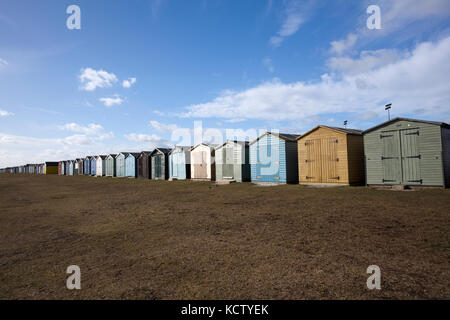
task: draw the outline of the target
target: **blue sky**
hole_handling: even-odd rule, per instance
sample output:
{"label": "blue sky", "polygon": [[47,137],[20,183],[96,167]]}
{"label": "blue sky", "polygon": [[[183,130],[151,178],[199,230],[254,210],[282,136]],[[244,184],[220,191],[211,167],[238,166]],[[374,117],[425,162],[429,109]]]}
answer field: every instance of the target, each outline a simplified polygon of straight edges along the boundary
{"label": "blue sky", "polygon": [[[0,167],[49,160],[61,160],[95,154],[146,150],[182,142],[174,138],[183,133],[192,135],[183,139],[182,144],[194,144],[193,125],[202,126],[205,141],[220,132],[225,139],[230,129],[238,129],[251,139],[263,129],[300,134],[319,124],[339,126],[347,119],[350,127],[366,129],[386,119],[383,104],[393,102],[392,115],[450,122],[450,2],[446,0],[387,0],[373,1],[327,0],[255,1],[215,0],[145,0],[128,1],[2,0],[0,4]],[[366,8],[372,4],[379,5],[381,12],[381,30],[368,30]],[[74,4],[81,8],[81,30],[68,30],[66,8]]]}

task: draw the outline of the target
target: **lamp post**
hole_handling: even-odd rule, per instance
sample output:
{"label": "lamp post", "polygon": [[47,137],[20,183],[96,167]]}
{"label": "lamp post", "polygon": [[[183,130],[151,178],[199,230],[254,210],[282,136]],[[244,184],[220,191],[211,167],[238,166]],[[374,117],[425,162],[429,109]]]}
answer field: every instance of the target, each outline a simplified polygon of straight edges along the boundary
{"label": "lamp post", "polygon": [[346,119],[344,122],[344,127],[347,128],[347,124],[348,122]]}
{"label": "lamp post", "polygon": [[385,106],[385,110],[388,111],[388,120],[390,120],[390,110],[392,106],[392,103],[390,103]]}

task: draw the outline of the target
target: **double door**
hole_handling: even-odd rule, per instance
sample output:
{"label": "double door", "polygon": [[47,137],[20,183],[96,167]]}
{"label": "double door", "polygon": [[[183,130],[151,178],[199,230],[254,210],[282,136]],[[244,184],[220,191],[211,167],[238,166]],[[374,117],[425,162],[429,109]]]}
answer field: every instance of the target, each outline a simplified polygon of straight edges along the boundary
{"label": "double door", "polygon": [[331,137],[329,138],[313,139],[305,141],[306,151],[306,181],[316,183],[338,183],[341,178],[338,173],[338,169],[337,165],[339,161],[338,154],[338,146],[339,140],[335,137]]}
{"label": "double door", "polygon": [[208,178],[207,169],[207,153],[204,151],[197,151],[192,154],[193,158],[195,178],[200,179],[206,179]]}
{"label": "double door", "polygon": [[234,148],[230,147],[226,147],[222,148],[216,152],[216,164],[221,167],[222,171],[222,178],[225,179],[234,179],[234,167],[235,163],[234,158]]}
{"label": "double door", "polygon": [[164,155],[160,154],[158,154],[153,156],[154,158],[154,167],[155,179],[162,179],[166,178],[164,176]]}
{"label": "double door", "polygon": [[380,138],[382,142],[383,149],[381,158],[383,170],[383,178],[382,182],[385,184],[401,184],[418,185],[422,184],[420,165],[421,156],[419,150],[419,145],[418,141],[420,134],[419,129],[407,129],[405,130],[385,131],[381,133]]}

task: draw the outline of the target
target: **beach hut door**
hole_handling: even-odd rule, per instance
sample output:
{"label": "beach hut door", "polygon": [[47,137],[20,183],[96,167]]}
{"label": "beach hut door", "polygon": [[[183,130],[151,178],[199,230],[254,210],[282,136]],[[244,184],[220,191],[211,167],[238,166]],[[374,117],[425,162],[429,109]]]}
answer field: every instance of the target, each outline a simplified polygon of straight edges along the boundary
{"label": "beach hut door", "polygon": [[321,154],[321,139],[314,139],[313,140],[309,140],[305,142],[307,152],[306,163],[307,170],[306,171],[306,178],[308,182],[322,182],[322,177]]}
{"label": "beach hut door", "polygon": [[418,149],[418,145],[419,129],[409,129],[400,131],[401,141],[402,167],[403,180],[404,184],[416,184],[420,185],[422,182],[421,178],[420,165],[421,156]]}
{"label": "beach hut door", "polygon": [[234,177],[234,155],[233,148],[227,147],[229,148],[223,148],[223,157],[224,161],[223,168],[223,178],[226,179],[233,179]]}
{"label": "beach hut door", "polygon": [[337,171],[337,164],[339,160],[337,154],[338,139],[335,137],[330,138],[324,139],[321,141],[322,149],[326,149],[321,151],[321,154],[325,159],[322,160],[322,174],[323,182],[330,183],[339,183],[339,177]]}
{"label": "beach hut door", "polygon": [[173,175],[174,177],[178,177],[178,168],[180,161],[180,156],[179,158],[180,153],[176,152],[175,151],[172,155],[172,165]]}
{"label": "beach hut door", "polygon": [[162,155],[156,155],[155,158],[155,178],[161,178],[162,176]]}
{"label": "beach hut door", "polygon": [[386,131],[381,133],[380,138],[382,140],[383,148],[383,153],[381,157],[382,164],[383,170],[383,179],[382,183],[391,184],[397,184],[401,183],[401,179],[400,175],[401,171],[400,153],[399,132],[397,131]]}
{"label": "beach hut door", "polygon": [[207,165],[206,152],[204,151],[198,151],[193,153],[195,158],[194,161],[194,165],[196,178],[203,179],[207,179]]}
{"label": "beach hut door", "polygon": [[138,176],[141,177],[143,176],[143,158],[145,158],[141,155],[138,159]]}

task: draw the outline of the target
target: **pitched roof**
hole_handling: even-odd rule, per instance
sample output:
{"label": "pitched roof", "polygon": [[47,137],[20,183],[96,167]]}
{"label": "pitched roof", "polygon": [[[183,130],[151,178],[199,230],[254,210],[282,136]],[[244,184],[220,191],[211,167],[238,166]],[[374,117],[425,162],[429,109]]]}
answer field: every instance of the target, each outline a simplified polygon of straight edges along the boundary
{"label": "pitched roof", "polygon": [[357,129],[351,129],[336,127],[321,125],[319,125],[298,137],[297,140],[302,138],[308,135],[314,131],[320,128],[326,128],[337,131],[347,134],[358,135],[362,135],[362,132],[364,131]]}
{"label": "pitched roof", "polygon": [[169,154],[169,153],[171,150],[167,148],[157,148],[150,154],[152,155],[157,152],[160,152],[165,154]]}
{"label": "pitched roof", "polygon": [[218,144],[212,144],[200,143],[196,145],[191,148],[190,150],[192,150],[196,148],[201,145],[203,145],[209,147],[210,149],[214,149],[220,145]]}
{"label": "pitched roof", "polygon": [[362,135],[363,130],[357,129],[343,128],[337,127],[333,127],[329,126],[329,128],[339,131],[340,131],[347,134],[358,135]]}
{"label": "pitched roof", "polygon": [[173,147],[169,153],[170,154],[172,154],[175,150],[190,151],[192,148],[192,146],[175,146],[174,149]]}
{"label": "pitched roof", "polygon": [[364,134],[382,127],[394,122],[400,121],[404,121],[415,122],[431,124],[440,126],[446,128],[450,128],[450,125],[444,122],[430,121],[426,120],[422,120],[407,118],[398,117],[391,120],[386,121],[373,127],[366,130],[362,133]]}
{"label": "pitched roof", "polygon": [[267,135],[271,135],[279,138],[286,141],[292,142],[296,142],[296,140],[302,135],[296,134],[278,133],[266,132],[265,133],[261,135],[249,143],[249,145],[253,144],[264,136]]}
{"label": "pitched roof", "polygon": [[222,147],[228,143],[231,142],[233,143],[242,145],[247,146],[249,145],[249,142],[247,141],[230,140],[229,140],[224,141],[222,144],[221,144],[216,147],[216,149],[218,149]]}
{"label": "pitched roof", "polygon": [[144,151],[140,152],[140,153],[138,157],[140,157],[144,155],[146,156],[150,156],[152,152],[153,151]]}
{"label": "pitched roof", "polygon": [[288,141],[296,141],[297,139],[300,135],[298,134],[287,134],[283,133],[275,134],[269,132],[269,134],[280,137],[282,139]]}
{"label": "pitched roof", "polygon": [[121,155],[124,155],[124,157],[127,157],[129,153],[130,152],[120,152],[116,155],[116,159],[119,155],[123,154]]}
{"label": "pitched roof", "polygon": [[134,158],[138,158],[141,153],[131,152],[130,154],[129,152],[127,156],[132,155]]}

